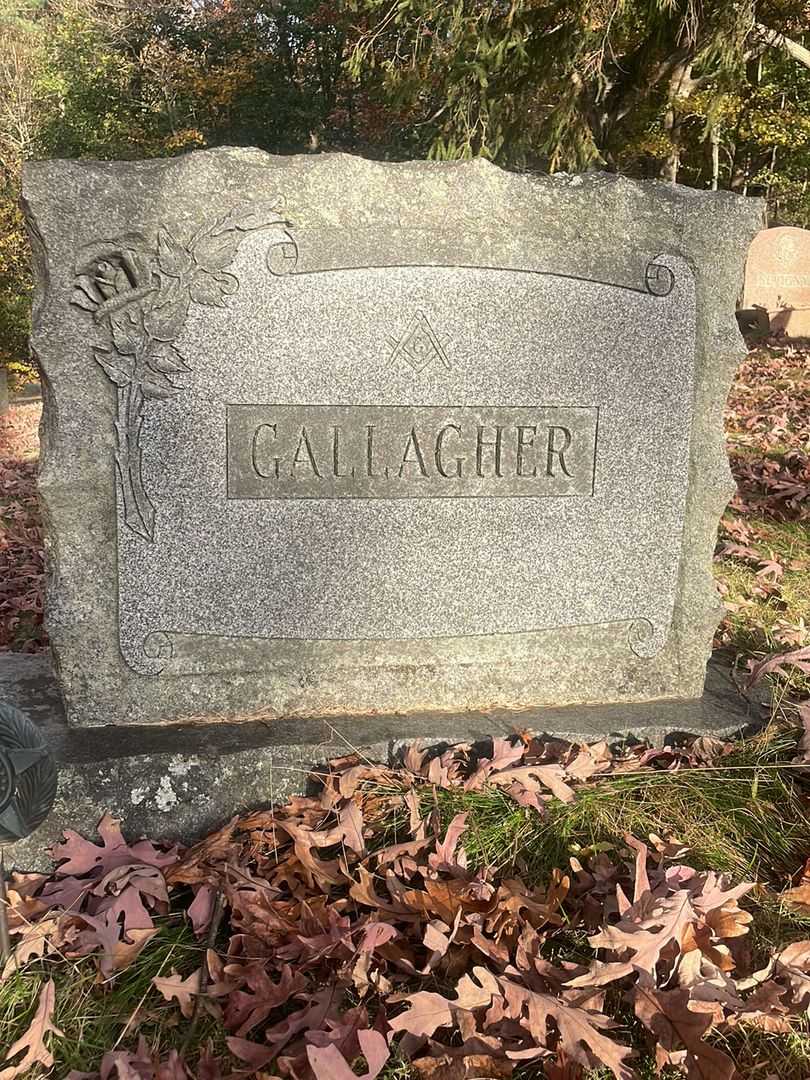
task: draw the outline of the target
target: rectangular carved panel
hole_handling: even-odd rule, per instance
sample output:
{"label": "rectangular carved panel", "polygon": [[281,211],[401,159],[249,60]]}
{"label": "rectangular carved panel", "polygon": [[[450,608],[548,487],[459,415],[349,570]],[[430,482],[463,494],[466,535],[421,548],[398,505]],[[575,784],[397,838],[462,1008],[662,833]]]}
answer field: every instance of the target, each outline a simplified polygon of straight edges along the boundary
{"label": "rectangular carved panel", "polygon": [[509,497],[588,496],[593,495],[598,415],[597,407],[392,406],[274,405],[231,404],[227,405],[227,478],[229,499]]}

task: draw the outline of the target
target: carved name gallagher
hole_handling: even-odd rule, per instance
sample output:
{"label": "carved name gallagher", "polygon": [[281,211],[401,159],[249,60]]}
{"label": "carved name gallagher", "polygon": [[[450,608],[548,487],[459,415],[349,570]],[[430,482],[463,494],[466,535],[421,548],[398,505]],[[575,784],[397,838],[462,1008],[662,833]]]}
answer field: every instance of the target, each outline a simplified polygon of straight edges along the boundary
{"label": "carved name gallagher", "polygon": [[590,496],[594,492],[598,407],[504,406],[240,405],[227,405],[227,474],[229,499],[316,498],[388,498]]}

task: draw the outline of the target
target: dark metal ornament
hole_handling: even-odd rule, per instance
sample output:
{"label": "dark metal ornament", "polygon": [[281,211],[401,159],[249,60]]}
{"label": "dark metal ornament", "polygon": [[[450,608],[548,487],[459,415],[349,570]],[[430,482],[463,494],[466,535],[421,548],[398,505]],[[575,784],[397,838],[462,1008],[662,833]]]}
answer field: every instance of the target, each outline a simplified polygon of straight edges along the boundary
{"label": "dark metal ornament", "polygon": [[23,713],[8,704],[0,703],[0,843],[12,843],[29,835],[44,821],[51,809],[56,795],[58,778],[56,765],[44,739],[37,728]]}

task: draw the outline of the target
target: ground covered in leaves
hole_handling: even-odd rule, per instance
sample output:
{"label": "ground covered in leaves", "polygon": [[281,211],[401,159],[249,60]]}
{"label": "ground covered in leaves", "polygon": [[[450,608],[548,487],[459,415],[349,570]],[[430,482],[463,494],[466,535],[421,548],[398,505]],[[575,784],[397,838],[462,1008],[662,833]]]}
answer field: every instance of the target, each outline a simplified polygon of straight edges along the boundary
{"label": "ground covered in leaves", "polygon": [[[726,434],[731,467],[738,489],[721,521],[716,559],[716,576],[726,609],[726,618],[718,634],[718,644],[747,659],[810,645],[810,395],[810,349],[776,344],[754,348],[738,371],[727,403]],[[802,688],[810,693],[810,682]]]}
{"label": "ground covered in leaves", "polygon": [[551,1080],[668,1075],[717,1080],[751,1076],[806,1077],[810,1071],[810,880],[802,872],[810,849],[808,801],[793,777],[804,777],[810,737],[787,727],[775,727],[736,744],[702,737],[679,749],[574,745],[527,734],[434,752],[409,747],[398,769],[383,768],[353,753],[313,774],[313,794],[242,816],[187,851],[146,840],[128,844],[110,817],[100,822],[98,843],[69,832],[55,850],[53,875],[15,875],[7,894],[14,950],[0,979],[0,1079],[41,1075],[127,1080],[202,1080],[246,1076],[309,1080],[455,1080],[537,1076]]}

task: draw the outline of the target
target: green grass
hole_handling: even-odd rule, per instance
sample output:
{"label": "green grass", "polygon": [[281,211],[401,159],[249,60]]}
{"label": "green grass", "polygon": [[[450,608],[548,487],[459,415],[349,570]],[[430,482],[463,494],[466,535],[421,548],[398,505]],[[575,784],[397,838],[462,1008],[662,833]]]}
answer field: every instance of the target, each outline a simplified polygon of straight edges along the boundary
{"label": "green grass", "polygon": [[806,1020],[799,1028],[788,1033],[769,1033],[747,1024],[741,1024],[734,1030],[723,1035],[715,1033],[710,1040],[731,1057],[742,1077],[761,1077],[765,1080],[770,1077],[780,1080],[806,1080],[810,1073],[810,1034]]}
{"label": "green grass", "polygon": [[[780,765],[795,755],[796,732],[771,728],[759,736],[745,740],[715,769],[685,769],[673,772],[645,770],[601,778],[579,788],[573,803],[550,802],[545,816],[518,806],[498,788],[472,792],[439,789],[434,802],[445,826],[457,812],[469,812],[465,849],[472,866],[522,867],[532,881],[545,879],[552,867],[566,868],[571,855],[615,847],[626,832],[645,839],[651,832],[662,837],[675,837],[690,848],[688,860],[697,867],[730,873],[739,878],[757,876],[761,880],[780,880],[795,872],[807,854],[810,819],[791,771]],[[433,791],[425,787],[422,795],[425,812],[434,806]]]}
{"label": "green grass", "polygon": [[[156,1051],[165,1053],[183,1045],[191,1022],[181,1018],[175,1003],[168,1003],[151,985],[152,976],[170,974],[173,969],[187,976],[201,963],[204,952],[185,922],[178,924],[172,920],[165,923],[133,964],[113,980],[100,984],[93,959],[32,961],[0,983],[0,1048],[6,1048],[24,1033],[35,1013],[41,989],[50,977],[54,979],[56,990],[55,1025],[63,1031],[65,1038],[51,1038],[50,1045],[55,1058],[54,1075],[63,1076],[72,1069],[82,1071],[99,1063],[104,1053],[114,1048],[132,1049],[141,1033]],[[193,1062],[208,1038],[214,1038],[216,1044],[224,1046],[224,1031],[203,1015],[187,1057]],[[25,1075],[32,1080],[45,1073],[34,1070]]]}
{"label": "green grass", "polygon": [[[763,579],[757,577],[757,567],[732,556],[722,557],[714,563],[714,575],[726,588],[723,600],[730,605],[739,605],[738,610],[728,609],[725,620],[725,637],[728,645],[738,653],[760,655],[783,652],[796,647],[784,644],[779,635],[786,626],[799,626],[802,620],[807,621],[810,610],[810,527],[807,522],[779,521],[765,516],[747,516],[741,519],[753,528],[755,538],[748,544],[765,559],[775,556],[787,565],[793,560],[807,564],[805,569],[786,569],[777,583],[777,592],[762,594]],[[810,681],[795,674],[789,678],[793,691],[800,696],[810,695]]]}

